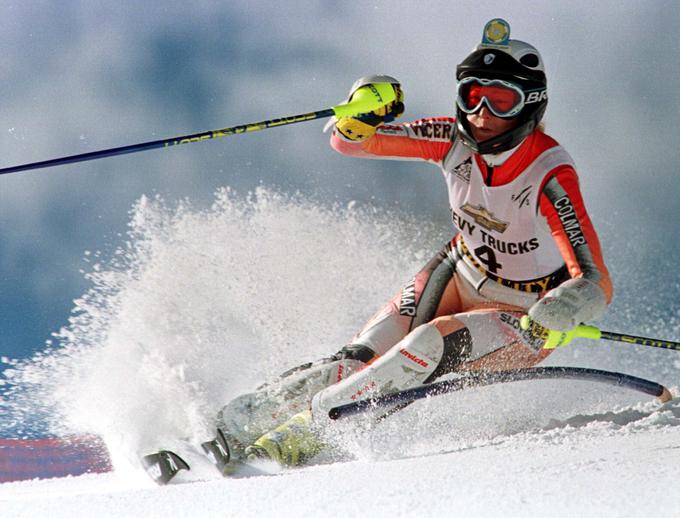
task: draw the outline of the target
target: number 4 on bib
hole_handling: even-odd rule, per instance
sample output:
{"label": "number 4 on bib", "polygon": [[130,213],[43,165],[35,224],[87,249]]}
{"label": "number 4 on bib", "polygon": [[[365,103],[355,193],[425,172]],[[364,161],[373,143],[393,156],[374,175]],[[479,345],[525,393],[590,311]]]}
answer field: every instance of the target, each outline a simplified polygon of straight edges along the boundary
{"label": "number 4 on bib", "polygon": [[488,271],[495,274],[502,269],[502,265],[497,262],[495,253],[494,253],[493,249],[486,245],[482,245],[474,250],[473,252],[477,259],[482,262]]}

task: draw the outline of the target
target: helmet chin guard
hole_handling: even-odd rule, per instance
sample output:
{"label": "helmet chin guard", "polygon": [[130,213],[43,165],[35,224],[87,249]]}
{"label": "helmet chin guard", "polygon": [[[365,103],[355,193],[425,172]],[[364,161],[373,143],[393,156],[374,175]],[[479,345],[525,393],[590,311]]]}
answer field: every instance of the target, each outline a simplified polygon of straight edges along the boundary
{"label": "helmet chin guard", "polygon": [[457,131],[464,143],[477,152],[484,154],[500,153],[516,146],[538,126],[547,108],[547,81],[542,58],[536,48],[526,42],[510,39],[510,28],[508,23],[501,19],[495,19],[488,22],[484,29],[482,42],[456,67],[456,78],[458,82],[466,78],[473,77],[490,80],[503,80],[518,86],[525,94],[525,106],[516,116],[518,123],[511,129],[496,137],[478,143],[472,135],[466,113],[456,104],[456,117]]}

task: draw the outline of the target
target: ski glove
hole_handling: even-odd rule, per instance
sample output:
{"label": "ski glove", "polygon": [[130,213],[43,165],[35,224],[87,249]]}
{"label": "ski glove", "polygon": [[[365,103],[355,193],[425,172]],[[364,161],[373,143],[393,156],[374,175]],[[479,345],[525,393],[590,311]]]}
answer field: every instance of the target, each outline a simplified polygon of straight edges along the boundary
{"label": "ski glove", "polygon": [[543,342],[542,349],[553,349],[568,345],[576,336],[576,328],[565,332],[553,330],[543,327],[531,319],[528,315],[524,315],[520,321],[520,326],[522,330],[529,332],[532,338]]}
{"label": "ski glove", "polygon": [[603,290],[596,283],[584,278],[574,278],[566,281],[556,288],[550,291],[529,309],[529,316],[540,325],[551,330],[564,331],[570,331],[581,323],[598,318],[604,313],[607,303]]}
{"label": "ski glove", "polygon": [[360,114],[350,117],[343,117],[336,121],[336,129],[346,138],[353,141],[362,141],[374,135],[377,128],[387,122],[391,122],[398,117],[404,112],[404,95],[399,83],[396,79],[389,76],[372,76],[367,76],[356,81],[353,86],[349,94],[348,101],[351,101],[353,95],[359,90],[365,88],[371,88],[374,83],[391,83],[396,93],[396,99],[392,102],[372,112],[365,114]]}

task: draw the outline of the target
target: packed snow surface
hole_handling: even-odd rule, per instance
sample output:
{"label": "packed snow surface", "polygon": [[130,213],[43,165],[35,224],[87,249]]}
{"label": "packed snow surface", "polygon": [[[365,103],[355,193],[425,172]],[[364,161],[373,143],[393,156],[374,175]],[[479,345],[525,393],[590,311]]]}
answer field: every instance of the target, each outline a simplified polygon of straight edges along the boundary
{"label": "packed snow surface", "polygon": [[[69,325],[60,331],[45,352],[28,361],[14,362],[6,372],[0,429],[4,435],[27,436],[36,433],[101,435],[110,451],[115,471],[107,474],[0,484],[2,517],[185,516],[540,516],[678,516],[677,480],[680,476],[680,402],[662,403],[630,390],[588,382],[559,380],[524,382],[480,388],[418,402],[376,426],[359,416],[328,428],[329,454],[310,467],[282,470],[263,465],[263,474],[224,479],[196,458],[191,471],[177,476],[177,485],[157,487],[140,468],[139,455],[158,449],[198,443],[210,437],[213,417],[223,403],[287,368],[334,352],[441,247],[448,237],[412,223],[403,215],[355,205],[333,206],[262,189],[246,197],[221,189],[212,207],[199,209],[185,202],[172,207],[158,199],[141,199],[131,214],[131,229],[124,244],[114,251],[89,254],[91,289],[77,301]],[[680,353],[637,346],[583,342],[555,352],[545,364],[595,367],[646,377],[667,385],[678,396]],[[677,340],[675,314],[669,314],[664,326],[634,329],[638,333]],[[630,333],[636,308],[621,308],[605,326]],[[625,265],[614,258],[611,267],[625,273]]]}
{"label": "packed snow surface", "polygon": [[[287,516],[579,516],[678,516],[677,480],[680,469],[680,408],[672,407],[647,411],[627,425],[617,425],[615,416],[584,417],[577,425],[564,424],[551,430],[500,437],[488,441],[453,442],[448,452],[408,458],[384,459],[369,458],[286,471],[270,476],[256,476],[231,480],[217,479],[159,488],[143,478],[128,478],[116,473],[0,485],[3,517],[49,517],[99,516],[164,518],[169,516],[238,517]],[[409,430],[399,448],[401,454],[408,455],[409,435],[417,439],[418,431]]]}

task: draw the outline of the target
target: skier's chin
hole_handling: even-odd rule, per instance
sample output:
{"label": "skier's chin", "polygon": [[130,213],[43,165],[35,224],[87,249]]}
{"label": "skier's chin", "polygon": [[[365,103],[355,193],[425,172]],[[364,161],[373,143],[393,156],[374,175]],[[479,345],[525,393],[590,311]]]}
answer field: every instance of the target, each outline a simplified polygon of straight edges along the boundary
{"label": "skier's chin", "polygon": [[478,143],[482,143],[493,138],[494,138],[500,134],[500,132],[491,129],[485,128],[472,128],[471,132],[474,138]]}

